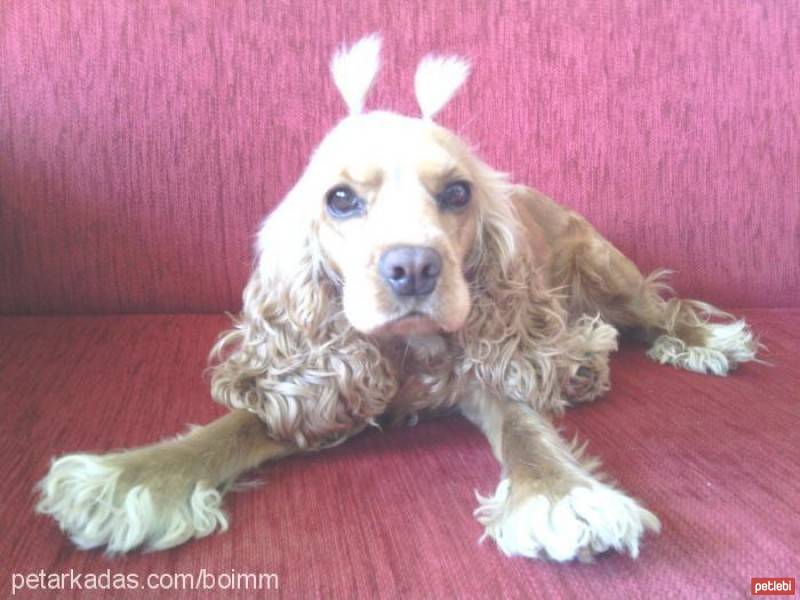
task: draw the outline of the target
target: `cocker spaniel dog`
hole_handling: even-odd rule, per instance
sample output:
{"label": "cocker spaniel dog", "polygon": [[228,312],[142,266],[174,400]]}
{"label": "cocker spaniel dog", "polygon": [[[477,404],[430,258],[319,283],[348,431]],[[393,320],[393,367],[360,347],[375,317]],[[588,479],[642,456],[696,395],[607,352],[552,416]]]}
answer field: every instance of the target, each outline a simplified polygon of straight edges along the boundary
{"label": "cocker spaniel dog", "polygon": [[645,340],[653,360],[694,371],[724,375],[738,363],[754,359],[758,344],[746,324],[705,303],[669,297],[659,273],[646,277],[583,218],[528,187],[515,184],[480,160],[459,137],[432,120],[467,78],[468,64],[459,58],[427,56],[416,70],[415,91],[422,118],[364,109],[364,101],[379,66],[380,39],[373,35],[335,54],[331,71],[350,113],[323,139],[298,182],[260,228],[257,265],[244,292],[241,317],[213,348],[212,394],[232,411],[228,415],[179,437],[147,447],[103,455],[77,454],[57,458],[39,485],[38,511],[51,515],[80,548],[106,547],[109,553],[168,548],[228,527],[221,496],[240,474],[268,460],[336,445],[373,424],[406,422],[456,409],[483,430],[504,471],[495,493],[480,499],[475,515],[504,554],[568,561],[613,549],[636,557],[645,531],[660,529],[657,517],[597,473],[596,463],[560,436],[550,419],[572,404],[592,401],[609,388],[609,353],[616,349],[618,330]]}

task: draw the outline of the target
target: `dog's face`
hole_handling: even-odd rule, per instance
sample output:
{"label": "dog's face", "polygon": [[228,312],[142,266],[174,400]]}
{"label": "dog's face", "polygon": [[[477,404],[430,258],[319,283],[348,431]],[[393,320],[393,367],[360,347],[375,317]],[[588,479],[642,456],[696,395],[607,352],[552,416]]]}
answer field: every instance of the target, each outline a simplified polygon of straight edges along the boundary
{"label": "dog's face", "polygon": [[470,297],[464,264],[476,241],[478,207],[482,199],[481,185],[467,147],[453,134],[432,122],[381,111],[350,116],[329,133],[316,152],[306,173],[313,183],[305,191],[315,196],[320,245],[328,265],[340,279],[345,314],[354,328],[366,334],[419,335],[438,331],[453,332],[462,326],[470,310]]}
{"label": "dog's face", "polygon": [[505,267],[514,253],[514,218],[507,202],[508,188],[506,177],[483,164],[455,134],[433,122],[433,118],[465,81],[469,69],[466,61],[455,57],[425,56],[415,74],[415,92],[423,118],[414,118],[388,112],[364,112],[364,101],[379,67],[380,39],[372,35],[337,53],[332,62],[333,79],[351,113],[324,138],[297,184],[264,224],[259,237],[259,282],[280,299],[278,308],[287,309],[293,323],[307,334],[318,335],[335,304],[329,301],[330,288],[320,295],[319,276],[337,282],[345,315],[353,329],[368,335],[422,335],[461,330],[476,303],[469,290],[474,279],[485,278],[489,262]]}

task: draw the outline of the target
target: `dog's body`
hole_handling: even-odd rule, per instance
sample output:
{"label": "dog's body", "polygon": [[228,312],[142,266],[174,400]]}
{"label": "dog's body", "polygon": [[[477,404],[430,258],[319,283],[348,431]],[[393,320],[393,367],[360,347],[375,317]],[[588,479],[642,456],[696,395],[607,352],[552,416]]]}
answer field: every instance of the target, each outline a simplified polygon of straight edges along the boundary
{"label": "dog's body", "polygon": [[101,456],[73,455],[56,460],[41,485],[40,511],[53,515],[80,547],[106,546],[111,553],[140,547],[163,549],[227,526],[220,497],[238,475],[264,461],[340,443],[371,424],[408,421],[456,408],[483,430],[503,467],[503,478],[492,498],[482,498],[476,515],[504,553],[563,560],[584,559],[610,548],[636,555],[644,531],[659,528],[657,517],[596,475],[594,462],[560,438],[548,417],[573,403],[590,401],[609,388],[608,354],[616,348],[617,330],[629,332],[650,345],[649,355],[662,363],[723,376],[739,362],[754,359],[757,345],[743,321],[711,323],[710,316],[728,316],[701,302],[662,298],[657,276],[647,278],[584,219],[529,188],[515,185],[480,161],[457,136],[431,121],[466,77],[466,65],[454,59],[423,60],[415,82],[423,120],[382,112],[362,113],[363,102],[377,68],[378,40],[369,37],[333,60],[334,77],[352,113],[324,139],[297,185],[263,226],[259,239],[259,263],[244,293],[244,308],[237,326],[219,339],[211,389],[215,399],[233,409],[230,414],[181,438],[140,449]]}

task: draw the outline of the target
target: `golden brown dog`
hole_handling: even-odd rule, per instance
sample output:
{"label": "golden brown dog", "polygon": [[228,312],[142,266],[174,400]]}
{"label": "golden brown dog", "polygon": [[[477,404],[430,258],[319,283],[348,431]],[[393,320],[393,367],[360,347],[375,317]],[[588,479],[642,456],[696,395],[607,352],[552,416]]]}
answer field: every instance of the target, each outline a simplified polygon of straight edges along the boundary
{"label": "golden brown dog", "polygon": [[503,552],[558,560],[585,559],[610,548],[636,555],[645,530],[659,530],[659,520],[636,501],[597,476],[592,461],[560,437],[548,417],[572,403],[591,401],[609,388],[608,354],[616,348],[618,329],[649,342],[649,355],[660,363],[723,376],[739,362],[753,360],[757,345],[746,325],[704,303],[665,297],[657,276],[643,277],[635,266],[578,215],[485,165],[456,135],[431,120],[464,82],[468,68],[461,59],[428,57],[420,65],[414,83],[423,118],[363,110],[364,100],[378,69],[380,41],[374,35],[335,55],[331,71],[351,113],[324,138],[301,178],[260,230],[258,264],[245,290],[242,317],[214,348],[213,398],[233,409],[228,415],[185,436],[140,449],[104,455],[72,454],[56,460],[40,485],[39,511],[52,515],[80,548],[105,546],[109,552],[168,548],[227,526],[221,496],[239,474],[269,459],[337,444],[378,421],[409,421],[456,407],[483,430],[503,468],[502,479],[492,497],[482,498],[475,514]]}

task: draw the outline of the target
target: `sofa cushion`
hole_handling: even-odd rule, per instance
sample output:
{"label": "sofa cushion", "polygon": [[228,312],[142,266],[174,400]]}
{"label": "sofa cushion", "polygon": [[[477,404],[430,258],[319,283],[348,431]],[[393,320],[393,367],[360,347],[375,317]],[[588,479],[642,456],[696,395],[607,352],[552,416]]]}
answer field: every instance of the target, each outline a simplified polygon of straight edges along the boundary
{"label": "sofa cushion", "polygon": [[[568,434],[578,432],[622,486],[662,518],[663,533],[646,537],[639,560],[612,554],[600,557],[595,564],[555,564],[503,556],[491,542],[478,544],[482,529],[472,516],[475,489],[485,494],[493,490],[501,473],[482,435],[459,416],[444,418],[401,429],[368,432],[337,448],[264,466],[250,476],[263,484],[225,499],[232,521],[230,530],[162,553],[136,554],[110,560],[97,551],[77,551],[49,518],[34,515],[32,489],[54,455],[78,451],[103,451],[149,443],[182,430],[189,423],[202,424],[225,412],[210,400],[203,374],[207,349],[228,321],[222,316],[0,317],[0,408],[3,416],[0,449],[3,490],[0,552],[7,574],[62,573],[135,575],[144,587],[150,574],[274,573],[285,597],[549,597],[566,596],[665,597],[728,597],[748,595],[751,577],[797,575],[797,541],[800,537],[797,418],[798,414],[800,310],[745,312],[768,345],[770,366],[747,363],[727,379],[703,376],[653,364],[637,346],[625,346],[612,360],[613,391],[598,402],[569,411],[563,422]],[[168,590],[161,597],[196,597],[197,592]],[[58,597],[83,597],[86,591],[74,590]]]}

